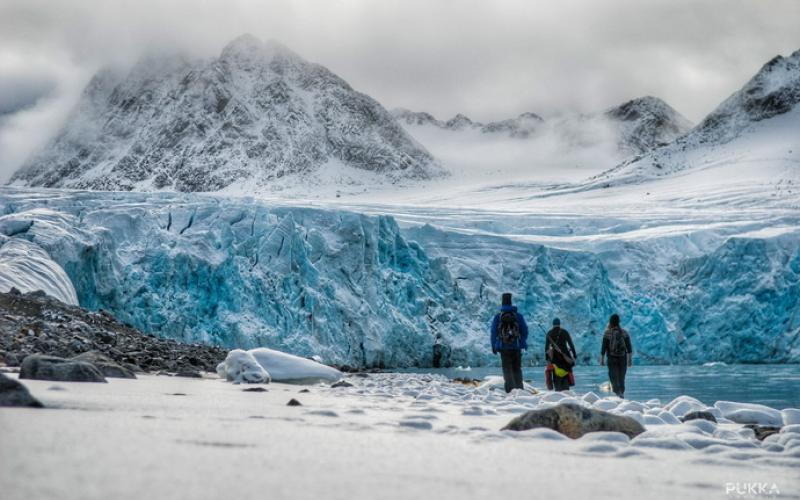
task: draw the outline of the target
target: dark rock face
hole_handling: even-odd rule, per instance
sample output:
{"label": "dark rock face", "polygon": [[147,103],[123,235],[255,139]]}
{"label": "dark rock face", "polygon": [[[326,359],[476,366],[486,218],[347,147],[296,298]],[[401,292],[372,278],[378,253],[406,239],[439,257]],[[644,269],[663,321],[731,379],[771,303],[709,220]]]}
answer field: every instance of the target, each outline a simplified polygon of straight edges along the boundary
{"label": "dark rock face", "polygon": [[331,385],[332,388],[342,388],[353,387],[353,384],[350,383],[344,380],[341,380]]}
{"label": "dark rock face", "polygon": [[44,407],[37,399],[32,396],[24,385],[16,380],[8,377],[0,372],[0,406],[7,407]]}
{"label": "dark rock face", "polygon": [[245,34],[228,44],[217,59],[193,60],[177,55],[144,58],[125,76],[102,70],[87,86],[77,108],[55,139],[33,158],[13,178],[30,186],[87,188],[97,190],[134,190],[169,189],[185,192],[216,191],[234,183],[246,186],[266,185],[289,174],[309,175],[333,159],[349,166],[386,175],[388,181],[413,178],[428,178],[442,173],[432,156],[409,136],[379,103],[359,92],[324,67],[310,63],[276,42],[265,42]]}
{"label": "dark rock face", "polygon": [[89,363],[95,366],[105,377],[116,378],[136,378],[135,374],[129,369],[118,364],[108,357],[97,351],[90,351],[78,355],[72,358],[72,361],[81,361]]}
{"label": "dark rock face", "polygon": [[24,379],[50,380],[68,382],[101,382],[105,384],[106,380],[102,373],[93,365],[87,362],[79,361],[72,361],[59,357],[34,354],[26,357],[22,362],[19,378]]}
{"label": "dark rock face", "polygon": [[600,410],[585,408],[576,404],[568,403],[545,409],[529,411],[515,418],[500,430],[522,431],[537,428],[549,428],[575,440],[587,433],[602,431],[621,432],[632,438],[645,431],[644,427],[635,420],[629,417],[615,415]]}
{"label": "dark rock face", "polygon": [[200,371],[214,372],[217,364],[225,358],[227,352],[221,348],[199,344],[185,344],[144,334],[115,320],[111,315],[105,312],[91,312],[79,307],[70,306],[44,294],[35,292],[26,294],[0,293],[0,361],[10,366],[19,366],[23,359],[32,354],[42,354],[89,363],[98,367],[105,376],[135,378],[134,371],[160,371],[195,377],[200,376]]}
{"label": "dark rock face", "polygon": [[297,400],[293,398],[287,402],[287,406],[302,406],[302,404]]}
{"label": "dark rock face", "polygon": [[694,411],[686,414],[680,419],[683,423],[691,420],[702,419],[717,423],[715,416],[711,413],[707,411]]}

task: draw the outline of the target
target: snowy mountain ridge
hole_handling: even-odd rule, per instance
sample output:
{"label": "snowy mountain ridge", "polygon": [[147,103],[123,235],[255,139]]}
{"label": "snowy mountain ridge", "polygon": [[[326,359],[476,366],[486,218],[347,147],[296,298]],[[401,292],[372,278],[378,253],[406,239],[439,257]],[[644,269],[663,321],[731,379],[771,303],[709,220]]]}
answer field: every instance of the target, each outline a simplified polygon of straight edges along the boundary
{"label": "snowy mountain ridge", "polygon": [[475,130],[485,134],[497,134],[502,136],[520,139],[528,139],[540,134],[552,131],[564,135],[591,135],[598,126],[607,124],[612,130],[621,151],[627,154],[639,154],[672,141],[689,131],[692,126],[691,122],[662,100],[651,96],[645,96],[627,102],[598,113],[580,114],[568,114],[547,120],[532,112],[525,112],[516,117],[487,123],[476,122],[461,113],[446,121],[442,121],[427,112],[416,112],[401,108],[392,110],[392,114],[413,134],[416,128],[427,126],[452,131]]}
{"label": "snowy mountain ridge", "polygon": [[103,70],[92,80],[61,132],[11,178],[14,185],[121,190],[215,191],[234,186],[250,189],[289,176],[313,177],[321,170],[364,173],[389,183],[405,179],[424,179],[443,174],[433,157],[403,130],[383,107],[367,95],[354,91],[347,83],[322,66],[308,62],[275,41],[265,42],[246,34],[229,43],[216,59],[192,60],[179,55],[145,57],[126,76]]}
{"label": "snowy mountain ridge", "polygon": [[399,120],[401,124],[412,126],[422,126],[429,125],[448,130],[455,131],[470,129],[478,130],[487,134],[500,133],[517,138],[526,138],[536,132],[538,126],[544,123],[544,119],[532,112],[524,112],[516,117],[499,121],[486,123],[477,122],[460,113],[446,121],[439,120],[429,113],[425,112],[417,112],[402,108],[397,108],[391,111],[392,115]]}

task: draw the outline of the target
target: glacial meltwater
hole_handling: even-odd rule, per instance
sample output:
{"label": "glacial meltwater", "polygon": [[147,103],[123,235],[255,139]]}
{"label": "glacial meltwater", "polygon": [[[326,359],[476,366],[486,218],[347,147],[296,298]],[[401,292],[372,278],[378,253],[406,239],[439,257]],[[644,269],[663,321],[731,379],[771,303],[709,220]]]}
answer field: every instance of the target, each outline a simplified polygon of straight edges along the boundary
{"label": "glacial meltwater", "polygon": [[[680,395],[689,395],[710,405],[721,400],[762,404],[778,409],[800,407],[800,365],[732,365],[714,364],[710,366],[695,365],[643,366],[634,365],[627,370],[625,398],[640,401],[658,398],[665,404]],[[610,394],[602,390],[601,386],[608,381],[607,368],[603,366],[579,366],[575,368],[576,387],[571,388],[579,393],[594,392],[602,397]],[[500,366],[488,367],[428,369],[416,369],[408,371],[441,374],[451,378],[482,379],[487,376],[502,375]],[[524,379],[539,389],[545,388],[544,366],[523,368]]]}

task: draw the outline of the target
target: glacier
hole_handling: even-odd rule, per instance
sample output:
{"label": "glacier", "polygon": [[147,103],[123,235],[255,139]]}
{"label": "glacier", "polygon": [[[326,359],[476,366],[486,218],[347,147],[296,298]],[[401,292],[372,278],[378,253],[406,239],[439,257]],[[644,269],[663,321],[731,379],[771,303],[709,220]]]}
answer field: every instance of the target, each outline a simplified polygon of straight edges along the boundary
{"label": "glacier", "polygon": [[[0,189],[0,227],[14,228],[1,241],[0,253],[10,244],[36,245],[67,274],[81,306],[94,310],[105,309],[136,328],[164,337],[244,349],[267,347],[306,357],[317,356],[327,363],[364,367],[431,366],[434,341],[446,345],[446,364],[479,366],[498,362],[489,350],[487,328],[502,291],[510,291],[532,327],[527,363],[543,362],[543,329],[554,315],[572,332],[581,363],[595,363],[605,322],[610,313],[619,312],[633,338],[637,363],[800,362],[800,225],[794,214],[778,222],[690,225],[676,231],[667,221],[663,233],[630,239],[625,231],[646,231],[655,221],[626,221],[607,216],[594,219],[491,214],[460,216],[461,224],[397,213],[359,213],[337,206],[302,206],[261,200],[193,194],[93,192],[4,187]],[[566,234],[573,238],[573,244],[545,242]],[[506,233],[487,233],[487,224]]]}
{"label": "glacier", "polygon": [[18,233],[27,231],[32,224],[31,220],[8,218],[0,221],[0,292],[7,292],[15,288],[22,292],[42,291],[67,304],[78,305],[78,300],[76,292],[69,277],[61,267],[38,245],[27,240],[12,237]]}

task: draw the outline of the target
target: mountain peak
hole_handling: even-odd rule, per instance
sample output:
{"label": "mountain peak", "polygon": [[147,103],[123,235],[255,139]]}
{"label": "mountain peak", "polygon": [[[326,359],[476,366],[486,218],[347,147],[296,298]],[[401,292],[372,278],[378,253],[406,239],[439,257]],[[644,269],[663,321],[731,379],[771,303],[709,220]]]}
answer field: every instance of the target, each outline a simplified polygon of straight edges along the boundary
{"label": "mountain peak", "polygon": [[629,100],[619,105],[606,110],[605,114],[609,117],[624,121],[628,121],[635,120],[645,114],[663,115],[672,117],[679,116],[683,118],[677,111],[660,98],[648,95]]}
{"label": "mountain peak", "polygon": [[60,133],[13,176],[12,183],[34,186],[82,188],[105,190],[138,190],[217,191],[233,184],[232,189],[268,189],[298,175],[310,181],[327,172],[351,172],[365,183],[433,177],[442,173],[432,156],[400,127],[390,114],[373,99],[352,89],[348,84],[323,67],[309,63],[278,42],[261,40],[252,35],[242,35],[226,45],[218,58],[189,61],[168,58],[155,65],[143,60],[118,79],[95,77]]}
{"label": "mountain peak", "polygon": [[223,49],[220,56],[221,61],[255,64],[259,62],[264,63],[268,63],[278,59],[290,60],[300,62],[305,62],[302,58],[283,44],[273,39],[264,41],[250,34],[245,34],[236,38],[227,44]]}
{"label": "mountain peak", "polygon": [[740,89],[723,102],[697,126],[701,142],[712,140],[724,142],[736,136],[751,123],[761,121],[790,111],[800,104],[800,49],[787,58],[779,55],[769,61]]}
{"label": "mountain peak", "polygon": [[688,132],[692,126],[691,122],[661,99],[653,96],[643,96],[625,102],[607,110],[601,114],[619,129],[620,139],[620,148],[635,154],[640,154],[652,149],[669,143]]}
{"label": "mountain peak", "polygon": [[459,113],[445,123],[444,127],[451,129],[460,129],[471,126],[475,123],[471,119],[464,115]]}
{"label": "mountain peak", "polygon": [[[797,130],[800,126],[797,117],[800,112],[800,51],[795,51],[790,57],[777,56],[769,61],[741,88],[726,99],[697,126],[665,147],[655,149],[622,164],[596,177],[597,185],[607,186],[611,183],[631,183],[691,171],[696,168],[714,166],[721,168],[743,165],[752,162],[759,165],[760,170],[773,168],[777,179],[786,172],[786,163],[781,163],[781,155],[792,151],[796,144]],[[764,161],[764,149],[757,144],[768,144],[769,161]]]}
{"label": "mountain peak", "polygon": [[237,51],[259,50],[264,47],[264,42],[259,38],[249,33],[245,33],[236,37],[227,44],[223,49],[223,53]]}

